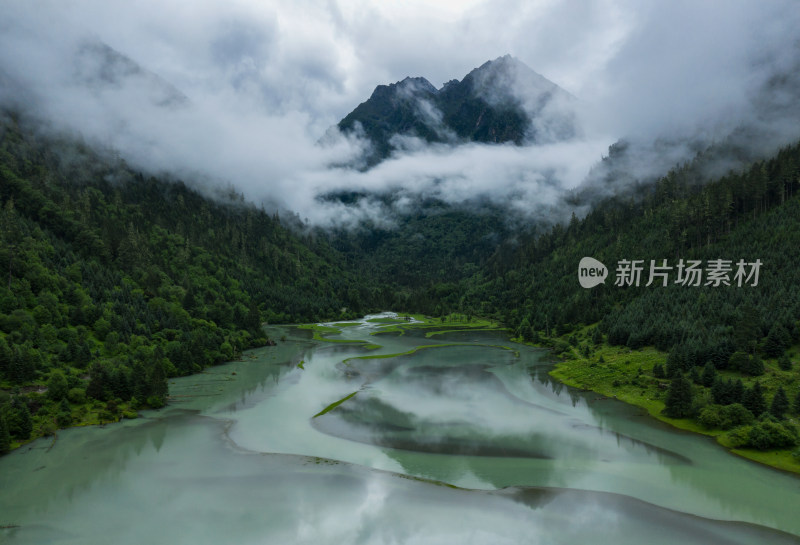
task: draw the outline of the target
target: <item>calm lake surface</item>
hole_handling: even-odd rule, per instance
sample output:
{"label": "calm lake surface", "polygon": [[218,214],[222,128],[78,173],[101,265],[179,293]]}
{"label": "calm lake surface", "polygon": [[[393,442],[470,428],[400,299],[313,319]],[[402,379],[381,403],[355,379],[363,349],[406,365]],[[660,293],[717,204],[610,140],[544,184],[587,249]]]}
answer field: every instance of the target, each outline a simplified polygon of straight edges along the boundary
{"label": "calm lake surface", "polygon": [[[102,427],[62,430],[55,441],[40,439],[0,459],[0,525],[16,526],[0,530],[0,543],[19,544],[400,544],[562,544],[716,544],[800,544],[800,479],[731,456],[710,439],[676,431],[623,404],[568,388],[550,379],[545,352],[511,343],[502,332],[453,332],[426,338],[426,330],[373,335],[382,325],[364,321],[331,338],[365,340],[382,346],[374,351],[357,344],[312,342],[310,331],[272,327],[271,337],[288,336],[279,346],[251,351],[242,361],[212,368],[203,374],[170,381],[171,404],[162,411],[145,411],[140,419]],[[414,352],[385,359],[357,357]],[[329,406],[355,393],[336,407]]]}

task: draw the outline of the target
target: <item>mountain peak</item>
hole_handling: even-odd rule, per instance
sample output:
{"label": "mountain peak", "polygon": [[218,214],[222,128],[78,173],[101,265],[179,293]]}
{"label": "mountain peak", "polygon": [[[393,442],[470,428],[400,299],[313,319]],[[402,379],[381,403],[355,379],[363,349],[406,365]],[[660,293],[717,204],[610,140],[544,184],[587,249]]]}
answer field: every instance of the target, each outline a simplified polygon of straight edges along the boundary
{"label": "mountain peak", "polygon": [[470,72],[465,79],[472,79],[473,89],[476,94],[481,96],[491,103],[514,101],[524,102],[544,96],[559,95],[563,98],[573,97],[557,85],[532,69],[521,61],[509,55],[505,55],[494,60],[487,62]]}
{"label": "mountain peak", "polygon": [[396,83],[377,86],[369,99],[360,105],[338,123],[338,128],[344,132],[352,132],[360,128],[373,145],[366,164],[374,165],[392,154],[396,149],[397,136],[414,137],[430,142],[457,144],[468,142],[530,144],[537,144],[570,138],[577,132],[572,114],[561,107],[572,100],[571,95],[509,54],[486,62],[471,71],[461,80],[450,80],[438,90],[424,77],[407,77]]}
{"label": "mountain peak", "polygon": [[127,86],[137,86],[153,104],[165,107],[173,107],[185,105],[189,100],[180,90],[156,74],[147,70],[130,58],[103,42],[94,40],[88,40],[79,44],[74,59],[74,76],[76,83],[95,89],[121,89]]}

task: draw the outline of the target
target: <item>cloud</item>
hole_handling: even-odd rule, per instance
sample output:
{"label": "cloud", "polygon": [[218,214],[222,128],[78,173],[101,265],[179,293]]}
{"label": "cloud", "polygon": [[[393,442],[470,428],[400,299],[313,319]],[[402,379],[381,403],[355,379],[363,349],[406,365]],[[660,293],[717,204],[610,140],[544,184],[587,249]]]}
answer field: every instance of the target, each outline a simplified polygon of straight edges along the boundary
{"label": "cloud", "polygon": [[[510,204],[526,214],[560,220],[566,213],[559,205],[563,191],[578,186],[609,145],[619,138],[684,142],[687,137],[712,142],[743,123],[762,123],[775,137],[763,147],[800,137],[795,118],[795,86],[766,87],[775,72],[796,72],[800,15],[792,0],[777,0],[764,5],[744,2],[659,2],[655,0],[449,2],[430,9],[425,2],[305,1],[290,4],[274,1],[113,3],[85,0],[68,5],[53,1],[7,4],[0,28],[0,100],[24,105],[55,128],[81,133],[89,140],[116,148],[132,164],[142,169],[233,185],[254,201],[267,201],[293,210],[317,224],[352,223],[365,217],[380,218],[390,212],[388,201],[374,198],[346,208],[318,197],[339,190],[394,192],[394,204],[411,202],[414,195],[434,196],[455,204],[483,199]],[[376,85],[421,75],[438,86],[508,52],[578,97],[582,138],[528,149],[505,146],[427,147],[405,136],[403,152],[366,173],[330,166],[353,163],[365,144],[353,138],[316,145],[329,128],[371,94]],[[86,43],[104,43],[140,66],[143,72],[107,82],[85,76],[104,72],[100,58],[79,54]],[[156,99],[170,88],[187,97],[185,103],[166,104]],[[681,144],[666,155],[685,160],[693,149]],[[666,168],[642,158],[643,175]],[[772,115],[778,104],[791,115]],[[421,112],[435,119],[437,112],[421,106]]]}

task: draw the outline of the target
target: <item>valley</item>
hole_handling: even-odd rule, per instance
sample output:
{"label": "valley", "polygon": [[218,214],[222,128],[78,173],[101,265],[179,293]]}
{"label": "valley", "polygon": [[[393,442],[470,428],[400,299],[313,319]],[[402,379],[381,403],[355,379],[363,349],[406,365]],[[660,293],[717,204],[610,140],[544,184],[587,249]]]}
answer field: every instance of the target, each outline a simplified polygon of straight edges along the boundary
{"label": "valley", "polygon": [[482,2],[217,2],[64,3],[4,4],[0,35],[0,544],[352,543],[365,544],[800,544],[800,253],[800,14],[793,0],[727,4],[643,2]]}
{"label": "valley", "polygon": [[[796,543],[800,532],[792,507],[798,494],[793,479],[733,457],[707,439],[673,430],[616,401],[568,388],[550,378],[546,352],[509,341],[506,334],[465,327],[460,331],[428,336],[445,326],[401,322],[402,336],[374,318],[396,316],[384,314],[352,321],[329,339],[381,344],[376,348],[311,339],[308,330],[270,326],[267,333],[287,340],[245,353],[242,361],[215,367],[203,374],[171,380],[169,407],[114,426],[62,430],[56,442],[44,438],[0,459],[0,502],[4,543],[100,543],[112,534],[120,543],[167,538],[214,544],[221,539],[256,540],[262,535],[282,536],[304,544],[324,539],[373,542],[395,539],[429,542],[483,533],[511,543],[534,531],[554,544],[588,538],[597,543],[636,542],[659,534],[667,544],[678,536],[687,543]],[[324,414],[320,411],[336,398],[344,401]],[[200,521],[192,516],[199,508],[206,514]]]}

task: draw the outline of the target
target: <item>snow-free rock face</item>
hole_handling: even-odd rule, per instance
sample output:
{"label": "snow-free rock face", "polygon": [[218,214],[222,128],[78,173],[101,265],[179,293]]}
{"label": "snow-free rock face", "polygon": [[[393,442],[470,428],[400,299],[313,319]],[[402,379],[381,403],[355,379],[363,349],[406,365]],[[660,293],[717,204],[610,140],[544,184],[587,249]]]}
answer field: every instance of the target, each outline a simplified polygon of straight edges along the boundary
{"label": "snow-free rock face", "polygon": [[437,90],[426,78],[407,78],[391,85],[379,85],[368,100],[357,107],[337,125],[345,133],[356,132],[369,139],[373,145],[366,163],[371,166],[386,158],[395,150],[402,146],[403,138],[415,137],[430,142],[458,144],[468,142],[531,144],[539,144],[572,138],[578,132],[572,108],[575,100],[571,95],[518,60],[506,55],[474,69],[460,81],[452,79]]}

